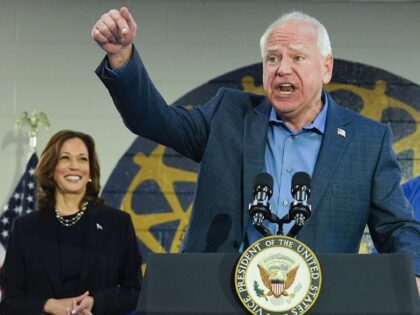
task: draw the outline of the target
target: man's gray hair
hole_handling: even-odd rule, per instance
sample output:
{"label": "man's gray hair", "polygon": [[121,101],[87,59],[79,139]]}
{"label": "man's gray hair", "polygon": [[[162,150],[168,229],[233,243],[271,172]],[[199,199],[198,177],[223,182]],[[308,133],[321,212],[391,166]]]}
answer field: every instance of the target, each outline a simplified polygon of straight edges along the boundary
{"label": "man's gray hair", "polygon": [[263,60],[265,52],[267,39],[271,32],[277,27],[286,22],[290,20],[301,20],[310,22],[315,28],[317,32],[318,42],[317,42],[321,55],[326,56],[332,54],[332,50],[330,41],[328,33],[325,27],[316,19],[304,13],[297,11],[292,11],[294,12],[287,13],[283,15],[273,22],[266,30],[262,36],[260,40],[260,47]]}

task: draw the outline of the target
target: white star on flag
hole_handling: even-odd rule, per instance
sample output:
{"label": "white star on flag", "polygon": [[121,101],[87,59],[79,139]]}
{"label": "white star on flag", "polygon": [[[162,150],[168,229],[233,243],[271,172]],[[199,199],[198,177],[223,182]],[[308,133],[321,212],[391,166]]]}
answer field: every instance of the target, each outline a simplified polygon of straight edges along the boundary
{"label": "white star on flag", "polygon": [[[0,266],[2,266],[12,226],[14,219],[24,213],[31,212],[35,208],[36,192],[36,185],[34,175],[34,171],[38,162],[38,158],[36,152],[33,152],[29,159],[24,172],[8,202],[3,208],[4,210],[0,215]],[[24,212],[23,209],[27,209]]]}

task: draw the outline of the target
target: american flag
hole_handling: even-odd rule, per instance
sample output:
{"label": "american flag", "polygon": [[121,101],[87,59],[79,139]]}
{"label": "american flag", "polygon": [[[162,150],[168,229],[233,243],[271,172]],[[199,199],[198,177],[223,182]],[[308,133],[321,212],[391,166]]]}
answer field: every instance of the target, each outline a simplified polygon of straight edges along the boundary
{"label": "american flag", "polygon": [[38,161],[38,157],[35,151],[33,152],[28,161],[24,172],[8,202],[4,207],[3,211],[0,216],[0,266],[2,266],[12,226],[14,219],[23,214],[34,211],[36,202],[36,183],[34,174]]}

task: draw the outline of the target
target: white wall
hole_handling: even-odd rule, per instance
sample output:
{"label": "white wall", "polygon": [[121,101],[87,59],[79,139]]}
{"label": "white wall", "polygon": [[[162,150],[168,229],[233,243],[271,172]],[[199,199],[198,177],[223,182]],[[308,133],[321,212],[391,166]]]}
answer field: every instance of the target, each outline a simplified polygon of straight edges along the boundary
{"label": "white wall", "polygon": [[420,3],[413,1],[395,3],[375,1],[352,2],[342,1],[201,0],[134,0],[130,1],[94,0],[0,0],[0,206],[5,204],[20,175],[27,156],[28,146],[25,136],[14,133],[14,123],[20,112],[36,108],[47,113],[52,123],[52,129],[48,132],[42,131],[39,137],[38,153],[40,153],[49,137],[58,130],[68,128],[87,132],[95,138],[101,162],[103,186],[120,157],[135,138],[123,125],[106,90],[92,72],[104,55],[90,38],[91,27],[101,14],[112,8],[127,5],[137,21],[139,28],[136,42],[151,76],[168,102],[173,102],[187,92],[212,78],[234,69],[260,61],[258,42],[260,35],[271,21],[284,12],[295,9],[314,15],[326,26],[329,31],[336,57],[364,63],[381,68],[420,84]]}

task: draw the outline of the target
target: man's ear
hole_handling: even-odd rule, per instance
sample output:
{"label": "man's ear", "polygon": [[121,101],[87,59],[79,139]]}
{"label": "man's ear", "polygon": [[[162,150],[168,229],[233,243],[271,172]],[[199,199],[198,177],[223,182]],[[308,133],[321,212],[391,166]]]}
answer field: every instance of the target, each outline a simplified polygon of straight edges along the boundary
{"label": "man's ear", "polygon": [[333,57],[330,53],[330,55],[325,56],[323,62],[323,69],[322,76],[323,84],[327,84],[331,81],[333,70],[333,65],[334,59],[333,61]]}

